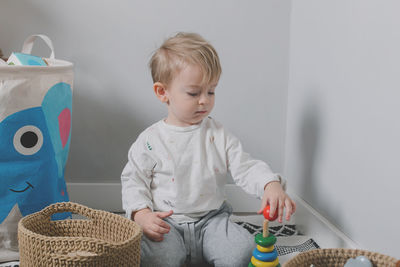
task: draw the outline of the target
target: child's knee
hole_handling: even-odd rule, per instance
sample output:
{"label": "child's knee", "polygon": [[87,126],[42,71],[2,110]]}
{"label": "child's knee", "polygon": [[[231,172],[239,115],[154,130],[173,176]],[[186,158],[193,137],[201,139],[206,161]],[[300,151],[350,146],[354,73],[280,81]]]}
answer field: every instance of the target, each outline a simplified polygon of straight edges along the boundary
{"label": "child's knee", "polygon": [[244,242],[236,244],[232,246],[230,252],[223,253],[226,255],[219,255],[214,258],[214,263],[213,261],[214,266],[223,267],[235,267],[248,266],[249,263],[252,255],[252,253],[256,245],[253,243],[244,241]]}
{"label": "child's knee", "polygon": [[252,246],[245,246],[240,252],[239,251],[235,257],[231,257],[232,261],[227,265],[225,266],[248,266],[249,263],[251,259],[252,254],[254,247]]}
{"label": "child's knee", "polygon": [[186,260],[186,251],[181,247],[183,246],[178,245],[173,242],[168,242],[165,240],[161,242],[153,242],[143,236],[141,247],[141,267],[157,267],[162,266],[169,267],[169,266],[173,267],[182,266]]}
{"label": "child's knee", "polygon": [[251,259],[252,254],[252,250],[251,249],[247,251],[242,251],[242,252],[234,256],[230,257],[223,257],[215,260],[214,265],[216,267],[239,267],[248,266],[249,263]]}
{"label": "child's knee", "polygon": [[141,253],[141,267],[157,267],[161,266],[166,267],[175,267],[182,266],[185,262],[186,258],[186,254],[184,251],[180,251],[178,248],[174,251],[161,251],[154,250],[150,252],[152,253]]}
{"label": "child's knee", "polygon": [[182,255],[173,257],[166,255],[168,254],[164,254],[159,257],[155,255],[153,256],[148,256],[141,259],[141,263],[140,266],[143,267],[157,267],[161,266],[166,267],[177,267],[181,266],[185,263],[186,257],[187,256],[182,257]]}

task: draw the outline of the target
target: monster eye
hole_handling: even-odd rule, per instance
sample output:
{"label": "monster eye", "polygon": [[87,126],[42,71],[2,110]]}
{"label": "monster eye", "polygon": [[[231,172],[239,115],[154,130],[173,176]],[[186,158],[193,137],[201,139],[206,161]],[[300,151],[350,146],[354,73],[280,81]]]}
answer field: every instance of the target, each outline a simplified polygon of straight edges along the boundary
{"label": "monster eye", "polygon": [[43,136],[41,130],[35,126],[31,125],[27,125],[23,127],[22,127],[15,133],[14,138],[13,140],[15,149],[21,154],[26,155],[32,155],[38,152],[41,148],[43,144]]}

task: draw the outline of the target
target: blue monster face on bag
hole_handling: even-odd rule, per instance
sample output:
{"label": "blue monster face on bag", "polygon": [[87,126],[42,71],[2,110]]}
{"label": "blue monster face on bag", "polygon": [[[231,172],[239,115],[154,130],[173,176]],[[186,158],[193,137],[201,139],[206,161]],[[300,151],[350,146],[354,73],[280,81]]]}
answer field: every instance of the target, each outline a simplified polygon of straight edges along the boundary
{"label": "blue monster face on bag", "polygon": [[7,216],[16,203],[23,216],[40,210],[49,204],[62,201],[69,201],[64,178],[64,169],[66,162],[70,143],[72,92],[71,87],[65,83],[59,83],[48,89],[41,106],[25,109],[10,115],[0,122],[0,224]]}

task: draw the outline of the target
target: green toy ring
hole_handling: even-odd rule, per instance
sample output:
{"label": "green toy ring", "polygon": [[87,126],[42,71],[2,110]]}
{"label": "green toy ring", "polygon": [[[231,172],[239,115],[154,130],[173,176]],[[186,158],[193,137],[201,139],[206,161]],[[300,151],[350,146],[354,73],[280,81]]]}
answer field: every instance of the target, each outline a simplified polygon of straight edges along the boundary
{"label": "green toy ring", "polygon": [[260,233],[255,236],[255,240],[256,244],[257,244],[263,247],[268,247],[275,244],[276,242],[276,237],[270,233],[268,236],[269,237],[262,237],[264,236]]}

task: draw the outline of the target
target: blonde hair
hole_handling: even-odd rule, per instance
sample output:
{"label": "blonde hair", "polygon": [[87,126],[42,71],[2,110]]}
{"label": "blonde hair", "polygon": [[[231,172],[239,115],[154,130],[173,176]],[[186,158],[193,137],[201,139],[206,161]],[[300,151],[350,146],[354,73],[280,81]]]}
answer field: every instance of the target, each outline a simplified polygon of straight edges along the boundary
{"label": "blonde hair", "polygon": [[160,82],[169,85],[175,75],[184,68],[188,64],[198,65],[202,70],[203,76],[202,82],[206,84],[219,80],[222,71],[218,55],[216,51],[211,44],[198,34],[194,33],[186,33],[180,32],[164,41],[164,42],[154,53],[149,63],[153,82]]}

